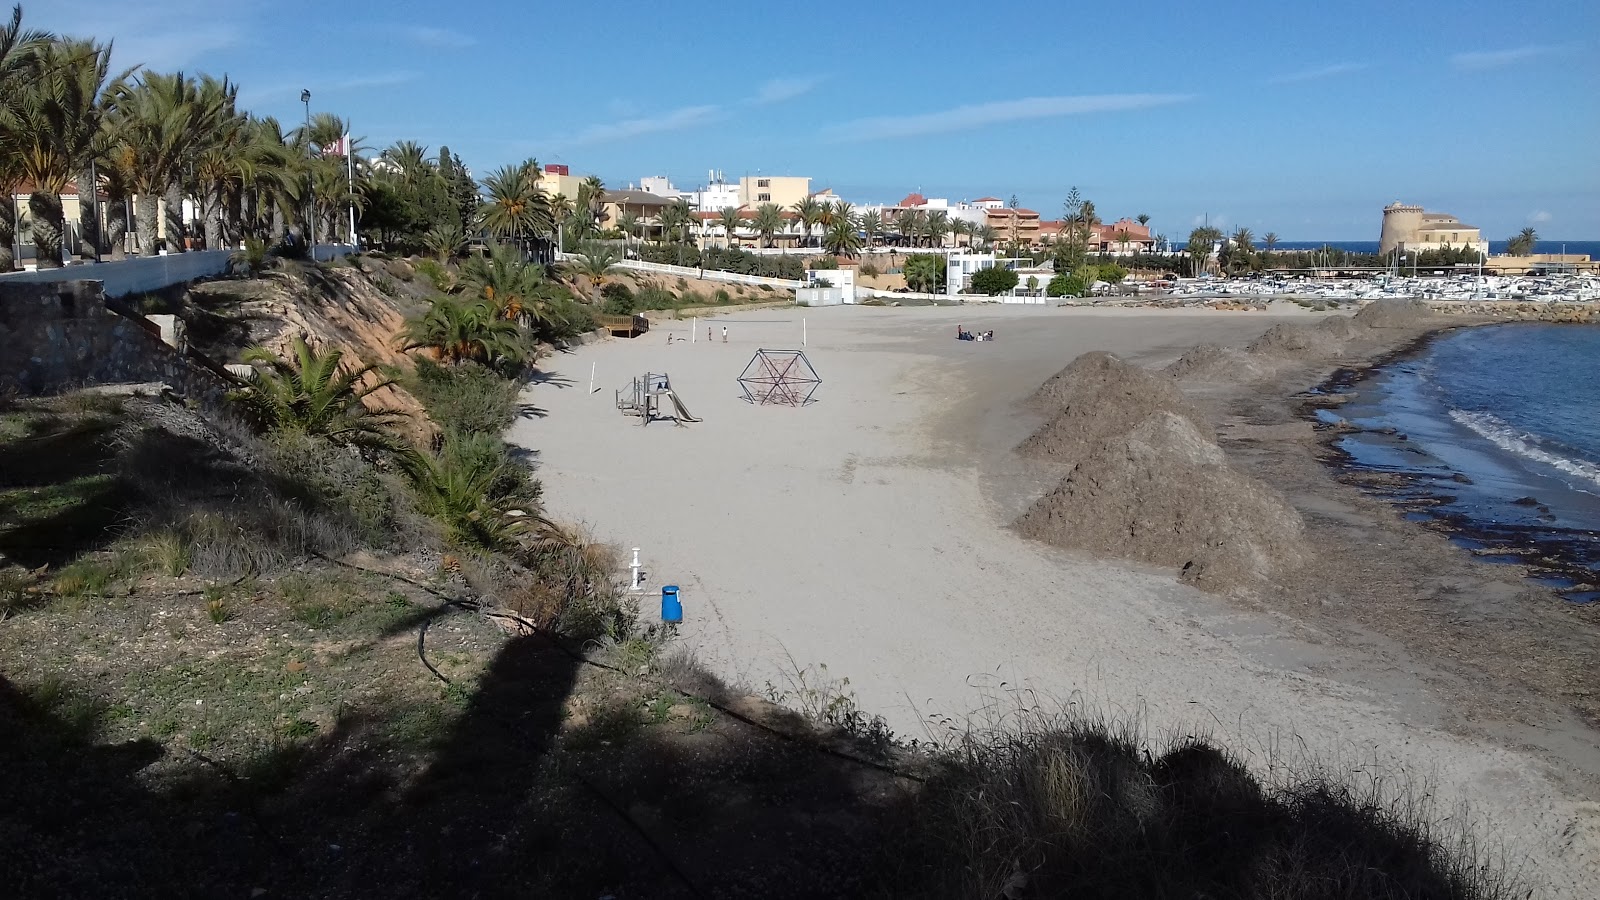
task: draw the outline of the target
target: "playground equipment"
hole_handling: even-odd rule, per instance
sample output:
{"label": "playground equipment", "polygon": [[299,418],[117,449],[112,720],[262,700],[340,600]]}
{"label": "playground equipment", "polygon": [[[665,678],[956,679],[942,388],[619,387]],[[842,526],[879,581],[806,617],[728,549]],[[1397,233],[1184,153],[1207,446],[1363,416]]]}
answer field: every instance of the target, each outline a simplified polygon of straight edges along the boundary
{"label": "playground equipment", "polygon": [[760,405],[775,404],[795,406],[803,406],[814,402],[814,393],[822,382],[803,351],[759,349],[738,379],[743,390],[745,401]]}
{"label": "playground equipment", "polygon": [[[624,415],[637,416],[641,419],[640,425],[647,425],[655,419],[672,419],[680,428],[687,423],[697,423],[703,420],[691,415],[671,387],[669,377],[665,374],[648,373],[642,377],[634,378],[629,389],[616,391],[616,406]],[[662,415],[662,404],[663,397],[672,405],[676,415]]]}

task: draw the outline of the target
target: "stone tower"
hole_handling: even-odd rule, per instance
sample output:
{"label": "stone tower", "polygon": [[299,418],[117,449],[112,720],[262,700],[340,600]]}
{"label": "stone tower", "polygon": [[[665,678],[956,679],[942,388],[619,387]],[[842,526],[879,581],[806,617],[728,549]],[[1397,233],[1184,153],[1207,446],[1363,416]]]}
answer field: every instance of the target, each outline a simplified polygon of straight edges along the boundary
{"label": "stone tower", "polygon": [[1383,209],[1383,216],[1379,250],[1380,254],[1389,254],[1401,245],[1413,246],[1419,243],[1418,234],[1423,224],[1424,208],[1420,206],[1406,205],[1397,200]]}

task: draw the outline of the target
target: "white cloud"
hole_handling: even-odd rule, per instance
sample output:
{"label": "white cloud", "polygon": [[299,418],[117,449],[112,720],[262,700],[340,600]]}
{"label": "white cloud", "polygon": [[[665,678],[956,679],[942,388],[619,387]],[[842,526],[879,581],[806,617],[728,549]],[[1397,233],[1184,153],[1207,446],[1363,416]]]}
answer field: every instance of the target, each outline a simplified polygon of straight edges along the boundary
{"label": "white cloud", "polygon": [[818,78],[787,77],[770,80],[763,84],[753,102],[759,105],[779,103],[805,95],[815,89],[822,79]]}
{"label": "white cloud", "polygon": [[1549,54],[1558,48],[1546,45],[1531,45],[1521,47],[1490,51],[1465,52],[1456,54],[1451,57],[1451,62],[1456,68],[1471,71],[1477,71],[1501,68]]}
{"label": "white cloud", "polygon": [[1344,62],[1303,70],[1271,78],[1267,81],[1272,84],[1287,84],[1329,78],[1361,71],[1369,68],[1369,64],[1356,62]]}
{"label": "white cloud", "polygon": [[1553,217],[1550,212],[1541,210],[1530,214],[1528,217],[1528,221],[1535,224],[1543,224],[1552,221]]}
{"label": "white cloud", "polygon": [[250,0],[142,0],[138,3],[110,3],[93,0],[54,0],[45,4],[26,4],[24,25],[70,35],[114,42],[114,64],[120,69],[138,64],[155,71],[170,71],[190,66],[194,61],[216,51],[232,48],[243,42],[262,4]]}
{"label": "white cloud", "polygon": [[450,29],[424,26],[398,26],[395,30],[399,36],[417,45],[437,49],[463,49],[473,46],[478,42],[470,35]]}
{"label": "white cloud", "polygon": [[1111,94],[1026,98],[957,107],[942,111],[917,115],[864,118],[828,128],[824,134],[834,141],[861,141],[900,138],[961,131],[1009,122],[1050,118],[1093,113],[1143,109],[1183,102],[1191,98],[1187,95],[1147,94]]}
{"label": "white cloud", "polygon": [[649,134],[686,129],[709,123],[721,117],[721,108],[714,105],[701,105],[680,108],[655,116],[626,119],[620,121],[590,126],[568,137],[551,141],[558,146],[577,146],[604,143],[633,138]]}

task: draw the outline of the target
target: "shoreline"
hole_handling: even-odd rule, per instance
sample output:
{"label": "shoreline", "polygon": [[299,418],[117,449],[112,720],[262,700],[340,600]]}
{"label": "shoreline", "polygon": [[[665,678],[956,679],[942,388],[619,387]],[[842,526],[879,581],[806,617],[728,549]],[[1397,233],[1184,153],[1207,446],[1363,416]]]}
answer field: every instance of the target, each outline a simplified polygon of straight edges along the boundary
{"label": "shoreline", "polygon": [[[1439,339],[1465,330],[1519,324],[1513,321],[1491,321],[1466,325],[1446,325],[1423,334],[1399,348],[1380,355],[1364,365],[1341,367],[1306,393],[1318,395],[1302,400],[1302,414],[1318,428],[1327,460],[1340,480],[1385,500],[1419,526],[1446,535],[1465,551],[1491,563],[1523,569],[1523,577],[1550,590],[1558,598],[1581,605],[1600,599],[1594,584],[1596,572],[1576,556],[1573,542],[1540,536],[1540,529],[1482,521],[1466,513],[1444,509],[1456,500],[1441,478],[1415,469],[1395,469],[1363,462],[1339,444],[1348,436],[1393,436],[1393,430],[1358,426],[1342,415],[1336,424],[1317,417],[1318,411],[1332,408],[1339,411],[1369,402],[1360,389],[1362,385],[1393,375],[1393,368],[1424,357]],[[1351,400],[1330,407],[1324,399],[1356,394]],[[1455,484],[1473,484],[1465,473],[1455,473]],[[1370,408],[1381,411],[1384,407],[1372,401]],[[1585,324],[1548,322],[1544,324]]]}

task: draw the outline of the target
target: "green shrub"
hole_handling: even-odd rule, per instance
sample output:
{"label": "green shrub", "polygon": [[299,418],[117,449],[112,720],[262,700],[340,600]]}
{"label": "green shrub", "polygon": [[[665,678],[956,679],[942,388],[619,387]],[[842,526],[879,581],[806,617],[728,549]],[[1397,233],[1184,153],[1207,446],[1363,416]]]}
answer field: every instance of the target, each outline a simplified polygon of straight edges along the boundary
{"label": "green shrub", "polygon": [[507,446],[496,436],[448,431],[438,452],[407,451],[398,458],[415,491],[419,508],[442,524],[452,539],[461,544],[489,549],[508,549],[516,536],[524,530],[521,523],[539,510],[542,488],[526,466],[511,457]]}
{"label": "green shrub", "polygon": [[975,272],[972,276],[972,289],[979,293],[990,296],[1000,295],[1013,289],[1018,285],[1019,277],[1014,270],[996,267],[988,267]]}
{"label": "green shrub", "polygon": [[635,310],[656,310],[676,308],[679,304],[678,300],[670,291],[652,284],[643,286],[635,295],[634,306]]}
{"label": "green shrub", "polygon": [[467,433],[480,432],[498,434],[509,428],[516,416],[520,384],[476,363],[446,367],[424,358],[418,358],[410,387],[435,423],[446,429]]}
{"label": "green shrub", "polygon": [[632,315],[635,311],[635,299],[633,290],[626,284],[618,282],[612,282],[603,286],[600,292],[603,302],[603,312],[613,315]]}
{"label": "green shrub", "polygon": [[1112,284],[1118,284],[1129,274],[1127,269],[1115,263],[1106,263],[1097,265],[1097,279]]}
{"label": "green shrub", "polygon": [[1051,297],[1082,297],[1087,295],[1089,286],[1082,278],[1076,275],[1058,274],[1051,279],[1046,288],[1046,294]]}
{"label": "green shrub", "polygon": [[878,266],[869,261],[863,261],[859,267],[859,273],[864,277],[874,277],[882,274]]}
{"label": "green shrub", "polygon": [[435,260],[426,258],[417,260],[414,267],[417,274],[421,275],[434,290],[440,293],[448,293],[454,286],[454,279],[447,267]]}
{"label": "green shrub", "polygon": [[825,255],[810,259],[807,263],[807,268],[811,270],[831,270],[838,269],[839,265],[836,257],[829,255]]}
{"label": "green shrub", "polygon": [[714,299],[717,304],[721,305],[725,305],[733,302],[732,298],[725,289],[717,289],[714,294]]}

